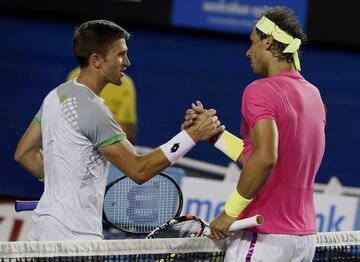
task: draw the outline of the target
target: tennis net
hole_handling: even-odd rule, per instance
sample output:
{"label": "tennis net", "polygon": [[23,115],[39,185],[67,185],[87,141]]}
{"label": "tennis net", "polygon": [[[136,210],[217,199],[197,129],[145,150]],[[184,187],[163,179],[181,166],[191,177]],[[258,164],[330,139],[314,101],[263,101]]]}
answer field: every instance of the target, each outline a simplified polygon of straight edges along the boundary
{"label": "tennis net", "polygon": [[[81,261],[135,261],[139,262],[152,261],[157,261],[161,262],[170,261],[200,261],[219,262],[224,260],[225,253],[226,241],[213,241],[206,238],[198,238],[194,239],[154,239],[114,240],[92,241],[75,241],[27,242],[0,242],[0,261]],[[360,261],[360,231],[355,231],[351,232],[321,233],[317,235],[317,243],[316,253],[313,261]]]}

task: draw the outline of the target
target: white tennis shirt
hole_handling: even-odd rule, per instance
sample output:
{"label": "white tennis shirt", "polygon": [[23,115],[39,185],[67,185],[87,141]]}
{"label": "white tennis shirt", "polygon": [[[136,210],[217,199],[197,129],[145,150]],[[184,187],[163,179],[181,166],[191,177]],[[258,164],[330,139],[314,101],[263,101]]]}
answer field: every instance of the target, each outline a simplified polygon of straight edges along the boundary
{"label": "white tennis shirt", "polygon": [[41,216],[46,215],[51,216],[60,222],[70,231],[75,234],[95,236],[102,237],[102,206],[109,165],[108,161],[98,152],[97,148],[112,144],[125,138],[125,134],[115,120],[110,110],[103,104],[104,100],[95,94],[87,87],[73,80],[65,83],[52,90],[46,97],[39,111],[35,117],[34,121],[41,125],[44,158],[45,185],[43,194],[37,207],[34,211],[34,216]]}

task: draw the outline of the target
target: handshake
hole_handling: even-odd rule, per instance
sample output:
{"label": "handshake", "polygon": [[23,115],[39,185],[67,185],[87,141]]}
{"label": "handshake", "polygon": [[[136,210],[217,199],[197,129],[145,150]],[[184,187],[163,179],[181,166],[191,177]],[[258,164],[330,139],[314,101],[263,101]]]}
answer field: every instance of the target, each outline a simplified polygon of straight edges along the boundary
{"label": "handshake", "polygon": [[187,110],[184,121],[182,124],[181,129],[186,131],[195,143],[201,140],[208,140],[213,143],[215,143],[220,135],[225,131],[225,126],[221,124],[221,122],[216,115],[216,109],[208,109],[210,110],[205,109],[200,101],[196,101],[196,104],[192,103],[192,108]]}
{"label": "handshake", "polygon": [[244,146],[243,141],[225,130],[225,126],[222,125],[216,114],[216,109],[205,109],[200,101],[196,101],[196,104],[192,103],[192,108],[187,110],[184,121],[181,127],[182,131],[166,143],[159,147],[171,164],[174,164],[177,160],[183,156],[200,140],[208,140],[213,143],[215,147],[221,151],[234,161],[237,162],[243,150]]}

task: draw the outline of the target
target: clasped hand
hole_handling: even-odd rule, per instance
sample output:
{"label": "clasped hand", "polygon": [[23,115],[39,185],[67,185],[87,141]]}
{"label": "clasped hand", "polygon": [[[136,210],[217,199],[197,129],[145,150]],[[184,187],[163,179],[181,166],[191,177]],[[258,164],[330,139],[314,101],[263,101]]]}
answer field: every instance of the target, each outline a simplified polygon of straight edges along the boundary
{"label": "clasped hand", "polygon": [[[208,109],[210,110],[205,109],[200,101],[196,101],[196,104],[192,103],[192,108],[187,110],[184,120],[181,127],[182,130],[186,130],[195,142],[199,140],[208,140],[213,143],[216,142],[218,136],[225,130],[225,126],[220,124],[221,122],[216,115],[216,109]],[[196,138],[194,140],[193,134]]]}

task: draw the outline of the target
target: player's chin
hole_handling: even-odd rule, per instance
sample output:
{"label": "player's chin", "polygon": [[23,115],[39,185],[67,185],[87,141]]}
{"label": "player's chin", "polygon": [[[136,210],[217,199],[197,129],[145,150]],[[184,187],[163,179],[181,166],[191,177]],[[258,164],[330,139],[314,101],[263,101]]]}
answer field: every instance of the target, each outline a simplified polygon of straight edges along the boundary
{"label": "player's chin", "polygon": [[254,74],[255,74],[259,73],[256,71],[258,71],[256,67],[255,67],[253,63],[251,63],[251,67]]}
{"label": "player's chin", "polygon": [[115,79],[112,81],[111,82],[112,84],[117,85],[121,85],[122,84],[122,80],[119,76],[119,78]]}
{"label": "player's chin", "polygon": [[258,76],[262,77],[263,75],[261,71],[262,70],[257,69],[259,68],[252,67],[253,73]]}

